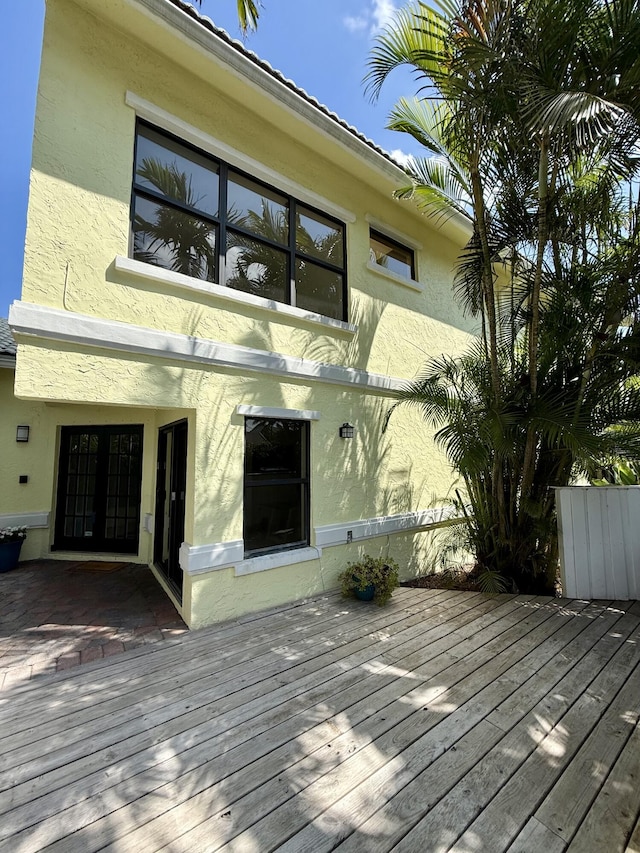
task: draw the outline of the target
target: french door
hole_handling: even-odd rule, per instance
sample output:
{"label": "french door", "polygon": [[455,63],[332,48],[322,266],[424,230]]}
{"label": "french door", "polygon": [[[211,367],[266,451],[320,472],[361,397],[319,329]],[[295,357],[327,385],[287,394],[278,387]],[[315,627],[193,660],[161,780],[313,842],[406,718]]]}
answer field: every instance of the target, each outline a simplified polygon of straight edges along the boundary
{"label": "french door", "polygon": [[54,549],[137,554],[139,541],[143,430],[142,425],[110,425],[106,426],[67,426],[61,428],[61,438],[54,545]]}
{"label": "french door", "polygon": [[163,427],[159,429],[156,495],[155,531],[154,540],[154,562],[176,593],[181,599],[182,589],[182,570],[179,563],[179,550],[184,538],[187,453],[187,421],[183,420]]}

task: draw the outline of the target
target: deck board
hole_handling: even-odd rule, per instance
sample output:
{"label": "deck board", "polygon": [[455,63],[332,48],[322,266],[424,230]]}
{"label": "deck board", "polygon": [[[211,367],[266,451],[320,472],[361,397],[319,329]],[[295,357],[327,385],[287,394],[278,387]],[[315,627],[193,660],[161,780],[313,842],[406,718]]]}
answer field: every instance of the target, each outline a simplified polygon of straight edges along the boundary
{"label": "deck board", "polygon": [[284,851],[463,851],[545,853],[634,850],[639,836],[640,788],[637,782],[640,738],[640,607],[618,602],[583,602],[519,596],[402,589],[384,609],[329,596],[195,633],[144,653],[136,652],[4,691],[0,708],[0,851],[118,851]]}

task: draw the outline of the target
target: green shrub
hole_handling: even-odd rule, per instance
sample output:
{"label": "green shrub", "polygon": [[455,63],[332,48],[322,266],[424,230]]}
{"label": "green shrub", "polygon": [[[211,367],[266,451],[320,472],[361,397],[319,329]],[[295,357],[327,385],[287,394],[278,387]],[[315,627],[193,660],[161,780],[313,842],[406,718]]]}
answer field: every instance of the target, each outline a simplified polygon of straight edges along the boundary
{"label": "green shrub", "polygon": [[398,576],[398,564],[392,558],[374,558],[369,555],[364,555],[360,560],[348,563],[347,567],[339,576],[342,594],[347,597],[355,596],[356,590],[363,591],[370,585],[374,586],[375,591],[373,600],[380,606],[386,603],[391,597],[394,589],[399,585]]}

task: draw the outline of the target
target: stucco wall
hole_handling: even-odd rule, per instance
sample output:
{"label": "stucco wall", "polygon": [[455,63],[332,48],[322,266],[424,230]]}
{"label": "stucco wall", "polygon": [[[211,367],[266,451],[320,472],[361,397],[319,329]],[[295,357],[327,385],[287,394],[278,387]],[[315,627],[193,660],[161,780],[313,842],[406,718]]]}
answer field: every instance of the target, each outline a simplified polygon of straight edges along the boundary
{"label": "stucco wall", "polygon": [[[308,363],[340,365],[399,379],[412,378],[428,356],[462,350],[474,330],[451,299],[452,272],[459,247],[406,204],[392,199],[389,181],[377,180],[374,172],[274,102],[265,109],[265,96],[222,67],[208,78],[183,42],[163,34],[172,56],[161,54],[126,32],[136,24],[130,6],[114,0],[122,14],[117,28],[85,11],[94,1],[49,0],[37,111],[22,301],[67,312],[74,317],[93,317],[305,359]],[[238,404],[321,412],[311,431],[311,527],[393,516],[441,504],[452,483],[451,471],[417,412],[399,409],[384,435],[381,426],[393,397],[351,384],[331,384],[321,378],[304,380],[148,355],[142,346],[124,354],[92,345],[90,332],[56,341],[53,331],[38,338],[20,336],[16,388],[19,398],[51,402],[44,416],[52,438],[38,449],[47,481],[42,497],[52,507],[56,428],[82,402],[81,418],[145,424],[145,458],[142,517],[152,511],[157,427],[181,416],[189,419],[188,490],[185,539],[194,546],[242,539],[243,418],[235,412]],[[347,244],[350,321],[359,331],[326,328],[256,306],[234,304],[216,295],[115,269],[115,258],[128,256],[132,165],[136,113],[125,101],[128,91],[236,152],[266,166],[284,180],[311,194],[348,211]],[[185,612],[195,625],[331,588],[344,562],[362,552],[381,553],[386,549],[402,563],[405,573],[417,573],[429,548],[430,533],[415,532],[325,548],[320,559],[236,577],[233,567],[185,578]],[[422,293],[369,269],[369,216],[423,246],[416,254]],[[337,428],[346,420],[357,426],[354,440],[340,440]],[[150,536],[141,530],[141,558],[151,560]]]}
{"label": "stucco wall", "polygon": [[[250,110],[257,96],[249,87],[241,106],[225,97],[225,75],[220,73],[207,85],[172,62],[104,24],[66,0],[53,0],[48,6],[36,121],[23,294],[23,300],[143,325],[300,356],[312,351],[314,359],[401,376],[411,376],[423,357],[459,346],[469,321],[451,301],[452,271],[458,248],[421,217],[414,215],[411,206],[358,180],[322,156],[327,143],[319,136],[315,152],[298,144],[295,120],[274,108],[274,124],[268,126]],[[288,320],[276,320],[255,309],[227,304],[211,296],[181,293],[169,286],[151,285],[113,270],[114,257],[128,255],[135,111],[124,103],[129,90],[285,177],[352,212],[357,219],[346,228],[351,320],[361,327],[355,339]],[[424,245],[416,258],[425,293],[418,293],[371,272],[367,267],[369,248],[367,213]]]}

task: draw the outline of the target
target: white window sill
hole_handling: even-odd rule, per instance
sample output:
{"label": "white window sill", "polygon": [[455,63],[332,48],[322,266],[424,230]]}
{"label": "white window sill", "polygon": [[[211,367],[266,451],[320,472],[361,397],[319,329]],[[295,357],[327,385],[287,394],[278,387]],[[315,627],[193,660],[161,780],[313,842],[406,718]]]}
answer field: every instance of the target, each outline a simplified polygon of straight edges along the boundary
{"label": "white window sill", "polygon": [[252,306],[275,314],[296,319],[332,331],[354,335],[358,329],[356,325],[344,322],[295,307],[194,278],[122,256],[116,256],[114,266],[115,272],[147,281],[152,281],[182,289],[204,293],[229,302]]}
{"label": "white window sill", "polygon": [[426,286],[412,279],[407,279],[388,270],[379,265],[369,261],[367,264],[367,268],[371,271],[384,278],[395,283],[417,292],[424,292]]}
{"label": "white window sill", "polygon": [[253,557],[238,563],[235,566],[235,576],[251,574],[271,569],[308,561],[319,559],[321,555],[321,548],[307,547]]}
{"label": "white window sill", "polygon": [[271,418],[295,420],[319,420],[321,417],[321,412],[312,410],[294,410],[281,408],[247,405],[240,404],[236,406],[236,414],[243,416],[258,418],[262,417],[267,418]]}

